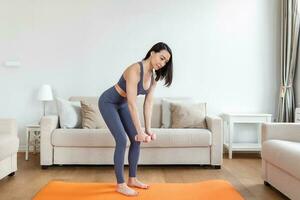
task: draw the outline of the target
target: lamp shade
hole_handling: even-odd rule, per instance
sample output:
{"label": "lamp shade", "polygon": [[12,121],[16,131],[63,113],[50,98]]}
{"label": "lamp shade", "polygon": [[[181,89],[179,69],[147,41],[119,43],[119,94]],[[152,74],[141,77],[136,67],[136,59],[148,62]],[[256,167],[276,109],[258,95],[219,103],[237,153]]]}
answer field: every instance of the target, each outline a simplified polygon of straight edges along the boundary
{"label": "lamp shade", "polygon": [[46,84],[44,85],[42,85],[39,90],[37,99],[41,101],[51,101],[53,100],[53,96],[51,86]]}

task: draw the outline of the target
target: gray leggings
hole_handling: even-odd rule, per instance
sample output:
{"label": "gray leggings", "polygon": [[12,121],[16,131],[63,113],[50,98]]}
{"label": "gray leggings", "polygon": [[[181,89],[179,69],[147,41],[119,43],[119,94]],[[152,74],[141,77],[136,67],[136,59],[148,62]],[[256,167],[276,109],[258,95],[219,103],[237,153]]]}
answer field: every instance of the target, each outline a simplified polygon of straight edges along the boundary
{"label": "gray leggings", "polygon": [[107,90],[100,96],[98,104],[100,112],[105,122],[113,136],[116,144],[114,154],[114,167],[117,180],[118,183],[124,183],[124,159],[126,147],[127,140],[127,136],[129,137],[130,143],[128,158],[129,168],[129,177],[136,177],[137,166],[139,157],[140,147],[140,142],[135,141],[135,136],[137,133],[136,129],[134,125],[128,108],[127,99],[123,97],[118,93],[114,87],[112,87]]}

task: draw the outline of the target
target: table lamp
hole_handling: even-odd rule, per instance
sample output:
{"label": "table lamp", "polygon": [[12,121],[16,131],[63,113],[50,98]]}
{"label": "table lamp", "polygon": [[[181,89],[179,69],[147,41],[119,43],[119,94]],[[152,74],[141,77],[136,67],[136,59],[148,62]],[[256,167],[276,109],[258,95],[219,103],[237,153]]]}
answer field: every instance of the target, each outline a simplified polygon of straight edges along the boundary
{"label": "table lamp", "polygon": [[44,102],[43,103],[44,117],[45,115],[45,105],[47,101],[51,101],[53,100],[53,96],[51,86],[47,84],[43,85],[42,85],[39,90],[37,99],[40,101]]}

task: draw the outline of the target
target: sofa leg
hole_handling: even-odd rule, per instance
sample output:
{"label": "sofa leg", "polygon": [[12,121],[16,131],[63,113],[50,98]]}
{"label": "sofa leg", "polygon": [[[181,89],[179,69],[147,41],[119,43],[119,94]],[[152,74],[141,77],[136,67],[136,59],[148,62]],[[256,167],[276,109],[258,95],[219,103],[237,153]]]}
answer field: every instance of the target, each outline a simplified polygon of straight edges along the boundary
{"label": "sofa leg", "polygon": [[48,166],[46,165],[41,165],[41,169],[46,170],[44,169],[48,169]]}
{"label": "sofa leg", "polygon": [[212,165],[212,168],[215,169],[221,169],[221,165]]}
{"label": "sofa leg", "polygon": [[264,181],[264,185],[267,186],[272,186],[266,181]]}
{"label": "sofa leg", "polygon": [[13,172],[8,175],[9,176],[14,176],[15,174],[15,172]]}

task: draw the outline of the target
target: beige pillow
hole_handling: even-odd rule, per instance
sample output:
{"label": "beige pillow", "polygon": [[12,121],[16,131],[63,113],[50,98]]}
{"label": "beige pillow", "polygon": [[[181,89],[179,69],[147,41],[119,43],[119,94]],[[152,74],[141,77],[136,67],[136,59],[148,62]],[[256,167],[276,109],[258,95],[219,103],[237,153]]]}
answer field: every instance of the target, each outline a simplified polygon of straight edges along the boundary
{"label": "beige pillow", "polygon": [[199,103],[195,102],[193,103],[171,102],[171,109],[170,107],[171,113],[171,128],[207,128],[205,117],[206,117],[206,103]]}
{"label": "beige pillow", "polygon": [[164,97],[166,98],[162,98],[162,123],[161,128],[170,128],[171,126],[171,117],[170,104],[171,102],[184,103],[194,102],[194,100],[190,97]]}
{"label": "beige pillow", "polygon": [[105,123],[103,119],[97,106],[88,103],[84,101],[80,101],[81,103],[81,108],[82,124],[82,128],[94,129],[101,128],[105,128]]}

